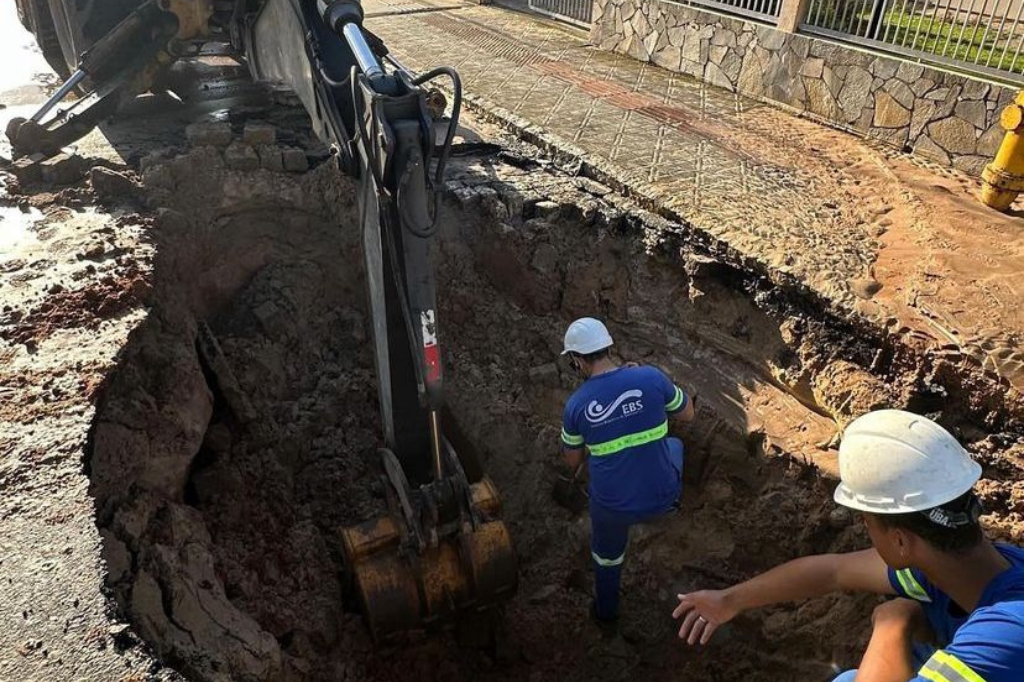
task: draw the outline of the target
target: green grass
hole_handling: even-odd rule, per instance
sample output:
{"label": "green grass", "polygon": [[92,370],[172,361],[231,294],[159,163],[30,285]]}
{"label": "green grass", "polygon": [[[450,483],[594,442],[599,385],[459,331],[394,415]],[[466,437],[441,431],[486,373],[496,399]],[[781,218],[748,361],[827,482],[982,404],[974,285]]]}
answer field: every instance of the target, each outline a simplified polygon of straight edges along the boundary
{"label": "green grass", "polygon": [[[911,9],[910,2],[904,8],[898,4],[882,18],[882,26],[878,33],[879,39],[890,44],[962,61],[972,66],[976,61],[981,67],[989,60],[988,67],[1016,73],[1024,73],[1024,53],[1015,60],[1014,55],[1024,28],[1024,20],[1019,24],[1014,34],[1010,34],[1014,19],[1008,17],[1000,32],[1001,17],[993,18],[991,29],[986,36],[985,28],[987,17],[982,22],[976,15],[969,21],[942,20],[921,14],[899,14],[899,9]],[[816,23],[821,26],[837,25],[865,31],[870,21],[870,3],[864,4],[864,12],[846,17],[844,7],[831,4],[822,10]],[[1003,55],[1003,46],[1008,43],[1010,48]],[[841,19],[833,23],[832,17],[837,14]]]}
{"label": "green grass", "polygon": [[[1019,73],[1024,72],[1024,55],[1014,60],[1013,55],[1020,37],[1008,35],[1013,21],[1009,19],[999,32],[1001,17],[994,18],[987,37],[985,33],[985,23],[934,20],[921,15],[904,15],[898,18],[894,10],[883,19],[882,37],[888,29],[888,42],[940,56],[945,48],[947,57],[984,66],[989,59],[989,67]],[[1003,47],[1009,42],[1008,54],[1003,54]]]}

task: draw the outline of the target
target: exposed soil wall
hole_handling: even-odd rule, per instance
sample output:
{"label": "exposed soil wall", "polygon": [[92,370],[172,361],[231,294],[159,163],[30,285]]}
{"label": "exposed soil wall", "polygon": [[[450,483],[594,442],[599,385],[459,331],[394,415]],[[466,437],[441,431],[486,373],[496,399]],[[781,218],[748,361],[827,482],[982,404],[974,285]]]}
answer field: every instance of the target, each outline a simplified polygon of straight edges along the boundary
{"label": "exposed soil wall", "polygon": [[[493,149],[455,162],[435,249],[443,339],[448,349],[449,405],[480,462],[504,495],[505,515],[521,559],[521,587],[494,638],[459,629],[375,652],[345,589],[338,528],[378,514],[384,504],[374,493],[379,426],[351,185],[325,164],[306,174],[230,169],[217,149],[201,147],[149,167],[150,202],[161,207],[152,235],[157,255],[148,319],[134,334],[93,423],[89,467],[112,593],[119,609],[165,662],[195,680],[379,680],[417,678],[484,680],[706,679],[797,680],[826,679],[834,663],[856,663],[872,601],[841,596],[744,616],[701,652],[677,644],[669,615],[675,592],[725,584],[799,554],[860,548],[867,540],[856,522],[829,502],[835,438],[845,420],[875,406],[916,404],[977,441],[987,465],[986,497],[998,506],[991,524],[1004,536],[1019,537],[1019,458],[1004,449],[1016,437],[1002,425],[1013,420],[993,407],[935,398],[938,388],[907,358],[879,355],[871,340],[832,325],[735,267],[660,229],[658,219],[631,208],[599,186]],[[556,361],[563,325],[582,313],[608,318],[623,358],[660,365],[700,401],[696,424],[678,432],[688,446],[683,511],[634,534],[624,580],[626,620],[621,637],[607,642],[585,618],[591,591],[586,517],[573,517],[550,499],[559,470],[557,438],[560,410],[575,381]]]}

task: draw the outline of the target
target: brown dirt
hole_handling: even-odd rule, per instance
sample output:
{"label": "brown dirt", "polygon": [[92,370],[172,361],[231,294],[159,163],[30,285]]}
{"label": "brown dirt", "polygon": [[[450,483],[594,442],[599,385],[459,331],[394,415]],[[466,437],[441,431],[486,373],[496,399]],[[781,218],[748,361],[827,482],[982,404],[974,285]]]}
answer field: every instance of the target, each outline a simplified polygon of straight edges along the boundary
{"label": "brown dirt", "polygon": [[[829,501],[830,479],[836,431],[850,416],[880,405],[931,406],[944,390],[917,357],[892,355],[881,362],[873,342],[743,272],[663,233],[657,220],[607,195],[599,186],[491,159],[465,159],[455,169],[437,252],[443,332],[449,351],[450,405],[480,461],[505,496],[505,513],[522,563],[521,586],[494,640],[456,630],[375,652],[345,591],[337,529],[376,514],[383,504],[371,494],[378,440],[375,391],[353,224],[352,186],[324,166],[304,177],[228,171],[213,151],[200,148],[151,170],[152,199],[163,208],[151,234],[158,256],[148,319],[135,333],[94,421],[89,468],[112,592],[119,609],[165,662],[193,679],[386,680],[409,676],[444,679],[617,680],[640,674],[656,679],[825,680],[833,666],[856,663],[872,600],[840,596],[744,616],[701,652],[675,643],[669,613],[675,592],[729,583],[799,554],[860,548],[867,541],[857,524]],[[573,379],[555,362],[560,328],[573,316],[596,312],[609,319],[625,358],[660,364],[701,400],[699,421],[680,433],[689,448],[684,511],[634,535],[624,581],[627,616],[622,636],[606,642],[584,617],[590,594],[586,518],[573,518],[553,503],[550,492],[557,475],[557,423]],[[953,402],[930,411],[974,441],[987,466],[986,499],[997,504],[990,526],[1002,537],[1021,539],[1018,457],[998,445],[1016,437],[983,429],[1013,422],[1014,415]],[[215,372],[196,349],[203,324],[212,332],[224,361]]]}

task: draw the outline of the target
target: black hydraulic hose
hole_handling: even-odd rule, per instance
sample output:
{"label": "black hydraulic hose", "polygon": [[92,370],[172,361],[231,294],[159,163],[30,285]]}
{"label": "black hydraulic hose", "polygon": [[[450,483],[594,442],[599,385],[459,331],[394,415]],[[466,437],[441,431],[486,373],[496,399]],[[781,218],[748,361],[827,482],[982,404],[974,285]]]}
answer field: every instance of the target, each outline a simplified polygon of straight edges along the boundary
{"label": "black hydraulic hose", "polygon": [[[404,213],[401,222],[404,228],[417,238],[430,238],[436,233],[440,202],[443,189],[445,167],[450,157],[450,153],[454,138],[457,133],[462,101],[462,89],[461,80],[457,72],[452,67],[438,67],[411,79],[411,84],[418,87],[431,81],[442,75],[448,76],[452,82],[453,90],[452,113],[443,145],[437,160],[433,182],[433,206],[430,217],[429,226],[424,230],[415,229],[412,225],[412,221],[405,218]],[[403,205],[401,198],[397,196],[399,208]],[[432,148],[435,142],[431,139],[430,143]],[[399,193],[403,185],[399,184]]]}
{"label": "black hydraulic hose", "polygon": [[418,76],[412,80],[413,84],[418,86],[426,83],[442,75],[447,75],[452,82],[453,90],[452,115],[450,119],[446,137],[435,173],[435,182],[439,187],[443,182],[444,171],[450,155],[450,151],[457,131],[461,111],[462,97],[462,89],[461,80],[457,72],[453,67],[438,67]]}

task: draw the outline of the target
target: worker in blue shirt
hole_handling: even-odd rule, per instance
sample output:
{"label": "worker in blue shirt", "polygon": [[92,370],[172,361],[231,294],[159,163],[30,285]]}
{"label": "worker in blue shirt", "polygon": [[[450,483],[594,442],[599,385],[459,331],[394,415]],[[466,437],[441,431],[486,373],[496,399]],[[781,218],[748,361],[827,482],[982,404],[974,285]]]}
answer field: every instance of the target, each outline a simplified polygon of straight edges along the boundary
{"label": "worker in blue shirt", "polygon": [[864,591],[897,597],[874,609],[872,637],[858,669],[841,673],[834,682],[1019,682],[1024,679],[1024,549],[987,541],[978,522],[982,509],[972,489],[982,470],[952,435],[927,418],[897,410],[879,410],[856,419],[845,430],[839,454],[841,481],[834,494],[837,503],[861,512],[873,547],[859,552],[805,557],[782,565],[748,581],[720,591],[702,591],[680,596],[673,617],[682,618],[679,636],[691,643],[706,643],[717,628],[747,609],[819,596],[836,591]]}
{"label": "worker in blue shirt", "polygon": [[591,613],[601,626],[610,626],[617,620],[621,573],[631,525],[654,519],[670,510],[680,497],[684,446],[679,439],[668,437],[668,417],[690,422],[694,416],[693,402],[658,368],[634,365],[618,366],[608,353],[613,341],[604,323],[591,317],[573,321],[565,335],[563,352],[584,382],[565,405],[561,440],[568,465],[578,469],[589,451],[591,540],[596,596]]}

